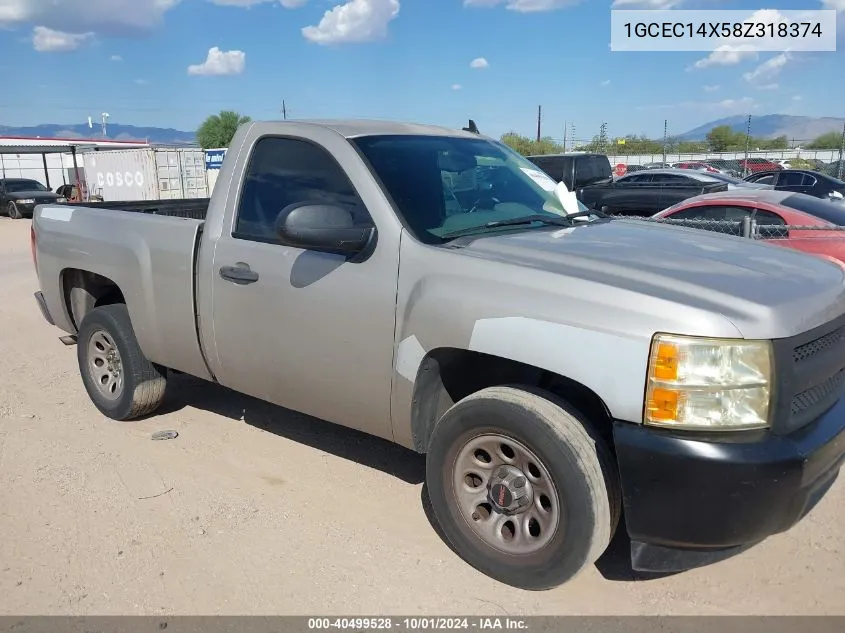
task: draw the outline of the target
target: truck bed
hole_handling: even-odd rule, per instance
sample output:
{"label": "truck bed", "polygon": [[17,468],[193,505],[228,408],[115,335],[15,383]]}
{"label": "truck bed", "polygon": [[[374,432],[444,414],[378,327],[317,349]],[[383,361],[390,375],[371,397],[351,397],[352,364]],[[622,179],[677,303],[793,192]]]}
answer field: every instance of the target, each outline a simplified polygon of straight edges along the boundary
{"label": "truck bed", "polygon": [[75,203],[66,203],[70,206],[82,206],[90,208],[126,211],[131,212],[201,220],[205,220],[211,198],[184,198],[182,199],[128,201],[85,202]]}

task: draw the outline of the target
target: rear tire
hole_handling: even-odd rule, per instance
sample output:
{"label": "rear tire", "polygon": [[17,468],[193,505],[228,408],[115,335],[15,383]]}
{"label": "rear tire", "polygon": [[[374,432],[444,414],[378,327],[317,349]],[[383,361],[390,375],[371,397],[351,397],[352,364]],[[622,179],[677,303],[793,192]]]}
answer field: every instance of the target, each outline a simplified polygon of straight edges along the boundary
{"label": "rear tire", "polygon": [[8,207],[7,214],[10,219],[15,219],[15,220],[24,218],[17,206],[14,202],[9,202]]}
{"label": "rear tire", "polygon": [[150,362],[144,355],[137,342],[126,306],[122,304],[113,304],[94,308],[84,318],[80,326],[77,344],[77,354],[80,373],[88,395],[99,411],[109,418],[120,421],[138,418],[154,412],[160,405],[164,398],[166,383],[166,370]]}
{"label": "rear tire", "polygon": [[619,518],[621,495],[613,460],[602,440],[590,430],[586,420],[566,403],[545,392],[513,387],[490,387],[467,397],[450,408],[435,427],[427,456],[426,480],[432,509],[446,539],[467,563],[489,576],[511,586],[531,590],[549,589],[569,581],[597,560],[609,544]]}

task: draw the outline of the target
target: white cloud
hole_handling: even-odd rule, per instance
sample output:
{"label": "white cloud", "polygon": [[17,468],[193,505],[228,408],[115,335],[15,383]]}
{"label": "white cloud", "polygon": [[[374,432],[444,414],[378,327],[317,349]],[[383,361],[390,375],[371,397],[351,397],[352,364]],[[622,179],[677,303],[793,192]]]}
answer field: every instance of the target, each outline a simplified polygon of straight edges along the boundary
{"label": "white cloud", "polygon": [[611,80],[607,79],[608,80],[603,80],[600,85],[603,87],[605,87],[610,86],[611,82]]}
{"label": "white cloud", "polygon": [[93,33],[71,33],[55,30],[42,26],[36,26],[33,30],[32,41],[34,49],[39,52],[69,52],[77,49],[88,41],[93,37]]}
{"label": "white cloud", "polygon": [[462,85],[460,84],[454,84],[450,87],[453,91],[457,91],[462,89]]}
{"label": "white cloud", "polygon": [[472,60],[469,64],[471,68],[476,69],[485,69],[489,67],[489,63],[484,57],[479,57]]}
{"label": "white cloud", "polygon": [[778,76],[791,57],[786,53],[781,53],[767,60],[753,70],[743,74],[743,78],[750,83],[755,83],[759,82],[770,83]]}
{"label": "white cloud", "polygon": [[178,4],[179,0],[0,0],[0,25],[13,26],[27,24],[38,25],[75,34],[92,32],[100,34],[117,35],[146,31],[158,25],[166,12]]}
{"label": "white cloud", "polygon": [[674,8],[682,4],[684,0],[613,0],[612,8],[657,10]]}
{"label": "white cloud", "polygon": [[307,0],[208,0],[213,4],[221,6],[228,6],[248,8],[260,4],[271,2],[276,2],[287,8],[297,8],[306,4]]}
{"label": "white cloud", "polygon": [[400,8],[400,0],[350,0],[325,12],[318,25],[304,27],[301,31],[305,38],[318,44],[356,43],[377,40],[386,37],[388,24],[398,16]]}
{"label": "white cloud", "polygon": [[761,106],[751,97],[744,97],[737,99],[726,99],[714,102],[696,101],[683,101],[685,102],[648,106],[641,106],[636,109],[641,110],[648,111],[655,110],[676,110],[680,109],[699,110],[703,110],[722,113],[723,114],[744,114],[752,110],[758,109]]}
{"label": "white cloud", "polygon": [[777,83],[771,83],[756,86],[755,87],[760,90],[775,91],[780,89],[780,85]]}
{"label": "white cloud", "polygon": [[721,86],[719,85],[704,85],[702,89],[706,92],[711,93],[715,92],[719,90]]}
{"label": "white cloud", "polygon": [[227,51],[222,51],[217,47],[212,47],[208,52],[206,61],[201,64],[190,65],[187,72],[191,75],[217,76],[230,75],[236,75],[242,73],[245,67],[245,52],[237,50]]}
{"label": "white cloud", "polygon": [[583,0],[464,0],[464,7],[477,7],[481,8],[494,7],[504,3],[506,9],[524,13],[551,11],[579,4]]}
{"label": "white cloud", "polygon": [[123,58],[119,55],[113,55],[110,57],[110,61],[117,62],[122,62],[123,60]]}
{"label": "white cloud", "polygon": [[822,0],[822,4],[824,9],[835,10],[839,12],[845,12],[845,0]]}
{"label": "white cloud", "polygon": [[749,46],[737,45],[720,45],[705,58],[699,60],[686,70],[707,68],[713,66],[726,66],[735,65],[746,59],[757,58],[758,53]]}

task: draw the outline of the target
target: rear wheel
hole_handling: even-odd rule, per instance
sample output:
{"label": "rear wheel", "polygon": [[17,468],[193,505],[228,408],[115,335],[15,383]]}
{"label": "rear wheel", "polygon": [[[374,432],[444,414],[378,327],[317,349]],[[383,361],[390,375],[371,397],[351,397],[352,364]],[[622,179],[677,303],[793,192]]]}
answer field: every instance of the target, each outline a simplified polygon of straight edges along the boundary
{"label": "rear wheel", "polygon": [[7,212],[9,218],[14,219],[22,219],[23,217],[15,202],[9,202]]}
{"label": "rear wheel", "polygon": [[79,331],[77,351],[79,368],[87,393],[100,412],[114,420],[129,420],[150,414],[160,406],[164,396],[166,384],[166,370],[150,362],[144,355],[137,343],[126,306],[121,303],[94,308],[83,319]]}
{"label": "rear wheel", "polygon": [[427,457],[427,483],[433,511],[448,541],[465,561],[486,574],[506,584],[529,590],[549,589],[568,581],[597,560],[607,547],[618,520],[621,502],[617,476],[605,445],[589,429],[580,414],[550,394],[509,387],[495,387],[482,390],[455,404],[436,425]]}

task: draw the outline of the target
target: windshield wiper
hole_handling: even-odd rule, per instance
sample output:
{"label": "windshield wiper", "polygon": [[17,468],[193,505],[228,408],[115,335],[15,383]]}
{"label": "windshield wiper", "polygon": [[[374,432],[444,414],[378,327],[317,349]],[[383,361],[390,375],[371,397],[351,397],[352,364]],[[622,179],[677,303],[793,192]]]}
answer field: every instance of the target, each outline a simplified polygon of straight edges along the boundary
{"label": "windshield wiper", "polygon": [[449,239],[466,235],[481,231],[484,229],[525,225],[536,223],[558,226],[571,227],[575,224],[572,220],[579,217],[594,216],[603,218],[608,216],[598,211],[590,211],[579,212],[566,216],[555,216],[536,214],[518,217],[504,220],[492,221],[485,224],[456,230],[442,234],[440,238]]}

